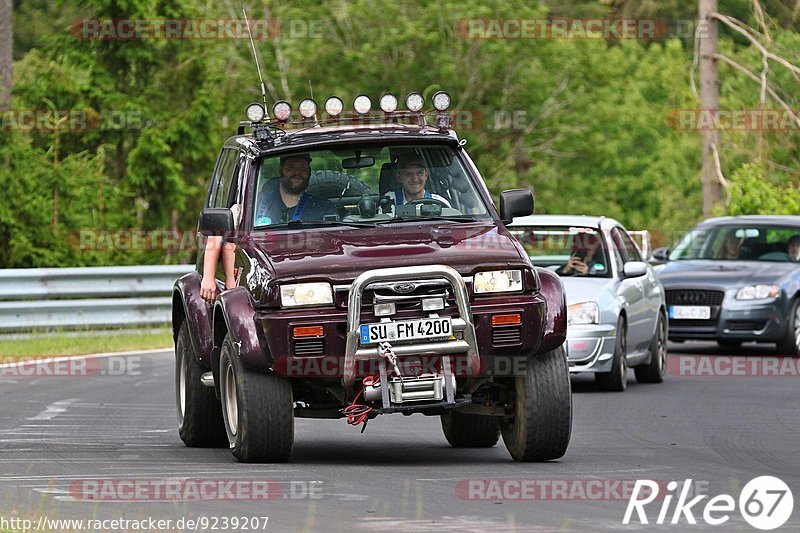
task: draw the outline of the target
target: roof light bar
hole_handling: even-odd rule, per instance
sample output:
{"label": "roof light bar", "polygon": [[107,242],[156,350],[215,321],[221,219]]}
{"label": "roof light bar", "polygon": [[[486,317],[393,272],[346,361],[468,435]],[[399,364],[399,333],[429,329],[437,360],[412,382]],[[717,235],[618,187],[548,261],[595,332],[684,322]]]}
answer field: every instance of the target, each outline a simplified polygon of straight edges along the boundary
{"label": "roof light bar", "polygon": [[394,94],[390,93],[386,93],[381,96],[379,102],[379,106],[384,113],[392,113],[397,110],[398,104],[398,99]]}
{"label": "roof light bar", "polygon": [[372,103],[369,97],[363,94],[356,96],[353,104],[355,111],[360,115],[365,115],[369,113],[372,105]]}
{"label": "roof light bar", "polygon": [[418,92],[411,92],[406,96],[405,101],[406,106],[408,110],[413,112],[417,112],[421,111],[424,105],[424,98],[422,94]]}
{"label": "roof light bar", "polygon": [[317,104],[313,99],[309,98],[305,98],[300,102],[298,106],[298,110],[301,116],[307,119],[313,118],[317,111]]}
{"label": "roof light bar", "polygon": [[343,110],[343,101],[339,98],[335,96],[331,96],[326,100],[325,105],[325,110],[328,115],[332,117],[335,117],[341,114]]}
{"label": "roof light bar", "polygon": [[291,105],[287,101],[281,100],[273,104],[273,115],[277,121],[282,122],[288,121],[291,117]]}
{"label": "roof light bar", "polygon": [[246,109],[246,115],[249,121],[255,123],[261,122],[264,118],[266,114],[265,110],[262,104],[255,102],[248,105]]}

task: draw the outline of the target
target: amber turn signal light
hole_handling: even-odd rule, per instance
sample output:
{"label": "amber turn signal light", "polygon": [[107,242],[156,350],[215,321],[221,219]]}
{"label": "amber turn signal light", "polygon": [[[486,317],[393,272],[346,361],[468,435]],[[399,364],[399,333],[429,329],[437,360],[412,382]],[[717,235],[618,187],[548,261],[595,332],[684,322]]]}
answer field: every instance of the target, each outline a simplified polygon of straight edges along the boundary
{"label": "amber turn signal light", "polygon": [[521,325],[521,318],[520,314],[509,314],[507,315],[496,315],[492,316],[491,321],[492,326],[511,325]]}
{"label": "amber turn signal light", "polygon": [[324,329],[322,325],[318,326],[293,327],[293,338],[319,337],[324,335]]}

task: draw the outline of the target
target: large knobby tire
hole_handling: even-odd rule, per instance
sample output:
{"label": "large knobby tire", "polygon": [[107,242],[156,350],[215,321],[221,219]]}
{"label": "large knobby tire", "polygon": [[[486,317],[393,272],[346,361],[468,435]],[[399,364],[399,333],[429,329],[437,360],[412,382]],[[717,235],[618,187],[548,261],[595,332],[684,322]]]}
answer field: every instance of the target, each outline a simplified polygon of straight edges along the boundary
{"label": "large knobby tire", "polygon": [[203,385],[200,380],[205,370],[199,364],[193,351],[187,323],[184,321],[179,330],[175,345],[175,393],[179,433],[182,442],[191,447],[225,447],[228,443],[223,421],[220,402],[215,395],[214,389]]}
{"label": "large knobby tire", "polygon": [[795,298],[790,308],[789,314],[787,318],[787,329],[784,338],[777,343],[778,354],[794,356],[800,355],[800,298]]}
{"label": "large knobby tire", "polygon": [[229,334],[223,342],[220,357],[220,389],[224,422],[230,448],[233,454],[239,461],[247,463],[259,463],[264,462],[275,463],[288,461],[293,447],[294,437],[294,425],[292,389],[290,381],[274,374],[257,372],[246,368],[235,354],[235,348]]}
{"label": "large knobby tire", "polygon": [[514,378],[514,395],[513,416],[500,420],[500,427],[504,442],[513,459],[522,462],[556,460],[565,454],[570,441],[572,424],[572,396],[566,354],[563,345],[555,350],[528,358],[524,375]]}
{"label": "large knobby tire", "polygon": [[372,193],[370,187],[360,180],[344,172],[329,170],[318,170],[312,172],[308,187],[308,192],[318,197],[331,198],[339,198],[345,190],[344,196],[348,197],[359,196]]}
{"label": "large knobby tire", "polygon": [[595,380],[599,389],[604,391],[621,392],[625,391],[627,386],[627,337],[626,323],[623,317],[620,317],[617,324],[617,330],[615,348],[614,354],[612,360],[612,371],[603,373],[595,373]]}
{"label": "large knobby tire", "polygon": [[650,349],[651,357],[649,363],[642,365],[634,366],[634,373],[637,381],[641,383],[662,383],[666,374],[667,364],[667,323],[663,314],[659,311],[656,327],[656,331],[651,343]]}
{"label": "large knobby tire", "polygon": [[441,423],[444,435],[451,446],[470,448],[492,447],[498,442],[500,435],[500,428],[496,417],[455,412],[450,412],[441,415]]}

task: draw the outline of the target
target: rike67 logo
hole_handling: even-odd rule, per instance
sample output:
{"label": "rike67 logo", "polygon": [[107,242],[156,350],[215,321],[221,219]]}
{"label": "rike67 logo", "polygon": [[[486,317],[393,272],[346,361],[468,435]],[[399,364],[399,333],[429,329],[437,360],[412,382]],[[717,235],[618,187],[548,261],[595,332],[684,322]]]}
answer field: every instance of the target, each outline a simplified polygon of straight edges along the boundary
{"label": "rike67 logo", "polygon": [[[654,524],[697,524],[697,518],[701,518],[708,525],[719,526],[727,523],[736,509],[737,501],[732,495],[722,494],[713,497],[701,504],[709,495],[701,495],[688,499],[693,480],[688,479],[681,485],[675,481],[670,481],[666,486],[666,494],[658,494],[663,485],[651,480],[637,480],[630,498],[622,523],[627,526],[634,517],[634,511],[640,524],[650,524],[644,507],[658,499],[661,505]],[[793,512],[793,496],[791,490],[781,479],[770,476],[760,476],[749,481],[744,487],[738,497],[739,512],[746,522],[753,527],[760,530],[774,530],[787,522]],[[674,508],[671,502],[677,498]],[[651,510],[659,507],[657,503]]]}

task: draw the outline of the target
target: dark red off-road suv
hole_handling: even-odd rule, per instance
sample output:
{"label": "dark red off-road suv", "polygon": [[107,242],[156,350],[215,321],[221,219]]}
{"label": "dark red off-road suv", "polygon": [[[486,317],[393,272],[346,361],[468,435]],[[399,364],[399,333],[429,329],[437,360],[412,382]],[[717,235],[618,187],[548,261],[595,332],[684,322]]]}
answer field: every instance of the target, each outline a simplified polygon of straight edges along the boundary
{"label": "dark red off-road suv", "polygon": [[[327,119],[319,122],[308,113],[309,101],[300,104],[303,123],[294,125],[279,101],[270,120],[249,107],[251,133],[243,127],[223,145],[211,180],[206,206],[200,217],[199,232],[205,236],[218,235],[235,244],[236,288],[221,291],[212,306],[200,297],[204,255],[198,256],[197,269],[176,281],[173,299],[173,327],[176,357],[176,395],[180,436],[188,446],[229,445],[235,457],[244,462],[288,461],[294,443],[294,417],[345,419],[358,427],[381,413],[440,415],[445,438],[455,447],[491,447],[502,437],[515,461],[555,460],[565,454],[571,435],[571,395],[565,351],[566,313],[563,287],[556,274],[532,266],[526,253],[504,224],[533,211],[533,194],[527,190],[503,191],[498,213],[486,185],[450,125],[446,111],[439,109],[431,126],[422,110],[370,114],[359,99],[354,116],[333,116],[340,107],[334,101]],[[221,260],[217,279],[224,279]]]}

